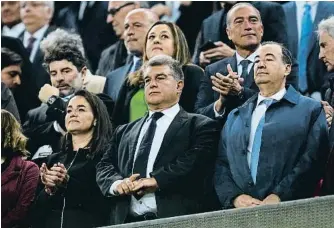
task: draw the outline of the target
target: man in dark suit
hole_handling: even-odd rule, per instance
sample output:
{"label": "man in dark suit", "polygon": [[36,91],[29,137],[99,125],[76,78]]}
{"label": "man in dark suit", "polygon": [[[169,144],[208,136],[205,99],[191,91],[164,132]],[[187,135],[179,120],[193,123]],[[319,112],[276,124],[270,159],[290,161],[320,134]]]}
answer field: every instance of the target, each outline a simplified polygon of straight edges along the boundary
{"label": "man in dark suit", "polygon": [[34,73],[36,78],[33,80],[36,84],[36,86],[39,90],[45,83],[50,83],[50,79],[48,74],[42,65],[43,63],[43,54],[40,48],[40,42],[51,32],[56,28],[49,25],[51,19],[53,15],[54,7],[54,2],[40,1],[42,2],[32,1],[25,1],[21,3],[21,19],[25,26],[25,30],[19,37],[22,41],[28,53],[30,61],[33,65]]}
{"label": "man in dark suit", "polygon": [[[319,54],[319,59],[324,62],[327,68],[328,73],[330,74],[329,81],[330,86],[326,93],[325,99],[331,107],[334,107],[334,92],[333,94],[334,88],[334,16],[332,16],[327,19],[321,21],[318,26],[319,45],[320,49]],[[322,193],[324,195],[329,195],[334,194],[334,124],[333,113],[326,115],[331,120],[331,124],[329,132],[330,148],[331,153],[328,159],[325,176],[324,177]]]}
{"label": "man in dark suit", "polygon": [[[234,46],[226,34],[227,20],[227,15],[229,11],[233,6],[228,2],[220,2],[224,4],[223,9],[215,13],[203,21],[201,30],[197,38],[193,60],[194,63],[203,67],[220,59],[233,56],[234,52]],[[263,23],[264,30],[263,41],[275,41],[280,43],[287,44],[287,35],[284,11],[280,4],[272,2],[266,2],[250,2],[254,7],[259,10]],[[208,50],[204,52],[200,52],[200,47],[209,41],[214,41],[217,47]]]}
{"label": "man in dark suit", "polygon": [[111,215],[111,223],[114,224],[175,216],[201,212],[208,209],[206,204],[214,194],[210,191],[214,159],[216,155],[216,148],[218,135],[217,124],[212,120],[201,115],[187,113],[181,108],[178,103],[183,86],[183,72],[178,62],[167,56],[155,56],[147,62],[143,68],[145,85],[145,98],[149,108],[149,113],[141,119],[117,128],[111,141],[110,150],[106,152],[101,161],[97,166],[97,182],[103,194],[114,198]]}
{"label": "man in dark suit", "polygon": [[296,59],[298,59],[299,65],[299,88],[301,92],[315,98],[320,101],[324,94],[325,85],[327,79],[325,67],[321,60],[318,59],[319,53],[319,47],[317,43],[316,31],[318,23],[323,19],[328,17],[334,13],[334,3],[332,2],[317,1],[311,2],[296,2],[292,1],[283,5],[286,17],[288,34],[288,48]]}
{"label": "man in dark suit", "polygon": [[127,64],[115,70],[108,73],[106,82],[104,92],[105,93],[112,97],[112,99],[116,101],[118,97],[120,89],[123,84],[129,73],[136,71],[141,67],[142,63],[142,55],[144,51],[145,41],[146,35],[148,31],[153,24],[159,20],[158,16],[150,10],[146,9],[136,9],[129,12],[126,17],[124,21],[124,40],[127,51],[130,55],[129,55]]}
{"label": "man in dark suit", "polygon": [[322,171],[328,155],[328,137],[326,120],[324,111],[320,102],[301,95],[291,85],[286,87],[286,78],[291,70],[291,55],[285,47],[275,42],[268,42],[261,46],[255,60],[255,81],[261,91],[252,97],[243,105],[230,113],[221,135],[215,174],[215,188],[221,204],[222,208],[243,207],[249,207],[266,204],[274,204],[283,201],[312,197],[323,172]]}
{"label": "man in dark suit", "polygon": [[[226,31],[230,40],[233,42],[236,48],[236,53],[231,57],[219,61],[206,67],[205,72],[205,76],[202,81],[195,106],[195,111],[211,118],[217,117],[224,114],[225,118],[231,110],[241,105],[249,98],[257,92],[258,88],[254,81],[254,59],[257,54],[257,50],[263,37],[263,29],[262,20],[258,10],[252,5],[248,3],[238,3],[231,8],[228,14]],[[298,86],[297,79],[297,64],[294,64],[293,69],[287,80],[287,84],[292,84],[295,88]],[[235,72],[239,77],[226,77],[231,71]]]}

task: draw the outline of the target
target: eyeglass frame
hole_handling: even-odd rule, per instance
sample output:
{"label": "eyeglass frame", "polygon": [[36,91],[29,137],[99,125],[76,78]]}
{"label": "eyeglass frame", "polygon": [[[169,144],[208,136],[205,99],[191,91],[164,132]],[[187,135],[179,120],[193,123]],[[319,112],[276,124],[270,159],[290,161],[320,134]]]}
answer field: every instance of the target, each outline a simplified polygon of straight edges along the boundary
{"label": "eyeglass frame", "polygon": [[108,10],[108,15],[115,16],[117,13],[118,12],[123,8],[130,5],[134,5],[136,3],[134,2],[129,2],[127,3],[126,3],[122,5],[117,8],[112,8]]}

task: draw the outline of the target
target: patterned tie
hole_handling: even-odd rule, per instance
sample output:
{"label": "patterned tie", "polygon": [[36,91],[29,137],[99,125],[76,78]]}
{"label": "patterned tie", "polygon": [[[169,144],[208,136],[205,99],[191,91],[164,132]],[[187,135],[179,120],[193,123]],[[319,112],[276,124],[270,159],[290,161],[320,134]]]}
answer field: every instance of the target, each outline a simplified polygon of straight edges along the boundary
{"label": "patterned tie", "polygon": [[242,77],[244,80],[244,81],[243,85],[246,86],[251,86],[249,85],[248,84],[250,80],[248,72],[248,67],[251,62],[250,60],[245,59],[240,62],[240,63],[242,67],[241,79]]}
{"label": "patterned tie", "polygon": [[312,34],[313,25],[311,15],[311,7],[307,2],[304,6],[304,13],[302,19],[302,24],[301,35],[300,39],[298,56],[299,66],[299,87],[301,92],[304,93],[306,92],[308,88],[307,75],[307,52],[310,38]]}
{"label": "patterned tie", "polygon": [[138,59],[134,64],[131,71],[132,72],[138,71],[142,65],[142,59]]}
{"label": "patterned tie", "polygon": [[33,45],[36,40],[36,38],[32,36],[28,39],[28,46],[26,48],[27,51],[29,56],[30,56],[33,48]]}
{"label": "patterned tie", "polygon": [[[265,113],[264,113],[256,129],[253,144],[251,155],[251,160],[250,165],[251,175],[254,183],[256,183],[257,167],[258,167],[259,155],[261,146],[262,132],[265,121]],[[272,99],[266,99],[262,101],[261,100],[260,104],[263,103],[265,104],[267,108],[270,106],[273,101]]]}

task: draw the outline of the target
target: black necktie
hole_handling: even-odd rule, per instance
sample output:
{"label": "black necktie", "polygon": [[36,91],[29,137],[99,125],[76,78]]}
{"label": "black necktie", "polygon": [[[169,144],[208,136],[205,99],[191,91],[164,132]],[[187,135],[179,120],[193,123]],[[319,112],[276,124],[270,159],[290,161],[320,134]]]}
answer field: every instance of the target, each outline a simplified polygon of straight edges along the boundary
{"label": "black necktie", "polygon": [[152,144],[156,129],[156,121],[164,115],[160,112],[156,112],[152,115],[151,119],[152,119],[150,124],[142,140],[139,148],[137,154],[133,169],[133,174],[138,173],[139,173],[141,178],[145,178],[146,176],[147,164]]}
{"label": "black necktie", "polygon": [[244,81],[243,85],[247,87],[249,87],[251,86],[247,84],[250,84],[248,83],[250,79],[249,80],[248,67],[251,62],[250,60],[245,59],[240,62],[240,63],[242,67],[242,71],[241,78],[245,79],[244,80]]}
{"label": "black necktie", "polygon": [[34,43],[36,39],[36,37],[35,39],[32,35],[28,40],[28,47],[27,45],[26,49],[28,53],[28,56],[30,56],[33,48]]}

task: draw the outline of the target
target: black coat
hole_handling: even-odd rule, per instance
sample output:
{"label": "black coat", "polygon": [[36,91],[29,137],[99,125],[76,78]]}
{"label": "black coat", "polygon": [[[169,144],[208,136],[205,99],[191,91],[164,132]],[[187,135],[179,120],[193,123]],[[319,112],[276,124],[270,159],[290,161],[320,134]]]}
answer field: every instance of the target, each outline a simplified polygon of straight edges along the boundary
{"label": "black coat", "polygon": [[[186,65],[182,67],[184,75],[184,87],[180,99],[179,104],[184,110],[188,112],[193,113],[195,109],[195,103],[199,89],[200,83],[204,76],[203,70],[199,67],[195,65]],[[130,110],[130,102],[132,98],[139,89],[139,86],[130,86],[127,82],[127,80],[124,80],[117,99],[113,115],[113,120],[116,126],[128,123],[130,118],[129,116]]]}
{"label": "black coat", "polygon": [[[236,54],[232,57],[226,58],[210,65],[206,67],[205,72],[205,76],[201,82],[200,89],[195,106],[195,111],[200,114],[205,115],[211,118],[215,118],[215,114],[213,108],[214,104],[219,98],[219,93],[213,90],[212,87],[213,85],[210,76],[214,75],[218,72],[224,75],[228,75],[227,65],[230,64],[233,71],[236,72],[237,70],[237,65]],[[241,105],[248,99],[258,92],[259,90],[254,80],[254,64],[250,71],[249,76],[244,82],[244,90],[241,98],[234,96],[228,96],[227,101],[225,105],[226,109],[224,116],[227,117],[228,113],[233,109]],[[298,67],[296,63],[294,63],[290,74],[287,78],[286,84],[290,84],[294,86],[294,88],[298,90]]]}
{"label": "black coat", "polygon": [[[34,222],[33,227],[40,227],[59,228],[61,223],[61,213],[65,202],[63,226],[64,228],[71,227],[89,228],[107,225],[110,201],[103,196],[96,183],[96,165],[100,160],[105,151],[101,151],[92,158],[88,158],[88,149],[79,149],[78,152],[74,152],[70,140],[68,141],[66,147],[59,153],[52,154],[48,159],[47,164],[48,168],[59,162],[63,164],[67,169],[70,177],[66,188],[59,188],[53,196],[49,196],[45,191],[42,183],[36,196],[36,198],[33,213],[33,218]],[[70,163],[74,160],[73,164],[69,169]]]}
{"label": "black coat", "polygon": [[[187,113],[181,108],[167,130],[155,161],[151,175],[156,179],[160,190],[156,192],[157,213],[159,218],[183,215],[202,212],[213,209],[214,195],[212,187],[212,178],[214,166],[214,160],[216,156],[219,132],[215,121],[201,115]],[[132,169],[135,150],[140,132],[146,118],[145,117],[131,123],[118,127],[111,141],[111,148],[103,157],[101,161],[97,166],[97,182],[104,195],[110,196],[109,189],[114,182],[128,177],[132,174]],[[111,212],[111,224],[119,224],[124,222],[129,212],[130,201],[130,197],[126,196],[123,197],[115,196]]]}
{"label": "black coat", "polygon": [[[259,9],[264,28],[264,32],[263,36],[262,41],[275,41],[280,43],[287,44],[287,39],[288,39],[286,27],[285,15],[282,7],[280,4],[273,2],[264,2],[251,2],[255,8]],[[204,44],[210,40],[214,42],[217,41],[221,41],[223,42],[232,48],[234,48],[234,45],[232,41],[228,39],[226,32],[226,16],[228,11],[230,7],[228,5],[227,8],[219,11],[213,14],[209,17],[203,21],[201,30],[197,38],[193,60],[195,64],[199,64],[200,47]]]}

